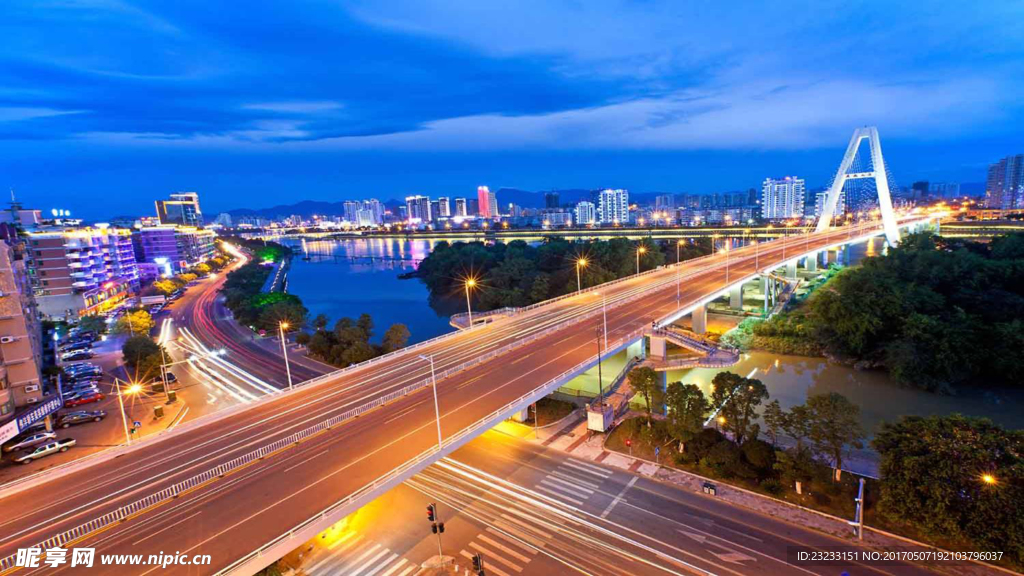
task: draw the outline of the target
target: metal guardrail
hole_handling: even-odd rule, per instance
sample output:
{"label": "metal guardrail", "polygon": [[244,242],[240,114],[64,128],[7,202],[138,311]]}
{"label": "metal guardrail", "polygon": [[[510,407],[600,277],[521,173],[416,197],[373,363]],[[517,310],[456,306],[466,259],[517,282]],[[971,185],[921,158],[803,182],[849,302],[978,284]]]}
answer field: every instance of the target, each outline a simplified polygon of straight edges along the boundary
{"label": "metal guardrail", "polygon": [[[487,319],[497,315],[512,316],[519,312],[519,308],[515,307],[504,307],[498,309],[476,313],[472,316],[476,319]],[[449,319],[449,324],[461,330],[468,324],[469,312],[462,312],[451,315]]]}

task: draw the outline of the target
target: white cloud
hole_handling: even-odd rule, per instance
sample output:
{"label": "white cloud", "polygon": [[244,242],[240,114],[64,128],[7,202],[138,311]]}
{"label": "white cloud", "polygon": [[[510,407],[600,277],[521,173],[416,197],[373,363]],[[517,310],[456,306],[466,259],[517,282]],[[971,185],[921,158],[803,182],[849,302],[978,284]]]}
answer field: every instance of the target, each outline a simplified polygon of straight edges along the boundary
{"label": "white cloud", "polygon": [[82,111],[72,110],[61,110],[48,108],[32,107],[0,107],[0,122],[27,120],[39,118],[82,113]]}
{"label": "white cloud", "polygon": [[312,114],[337,110],[345,107],[342,103],[334,101],[290,101],[288,102],[273,102],[246,104],[242,108],[252,110],[260,110],[283,113],[306,114]]}

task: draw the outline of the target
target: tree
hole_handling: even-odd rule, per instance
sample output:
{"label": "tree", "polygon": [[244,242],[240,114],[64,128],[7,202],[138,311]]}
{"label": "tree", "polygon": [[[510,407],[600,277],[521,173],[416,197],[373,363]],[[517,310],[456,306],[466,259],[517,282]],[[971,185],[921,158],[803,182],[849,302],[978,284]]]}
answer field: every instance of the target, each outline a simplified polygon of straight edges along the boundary
{"label": "tree", "polygon": [[804,442],[810,436],[811,418],[811,414],[809,408],[804,405],[792,406],[788,414],[785,415],[783,422],[783,429],[787,435],[795,440],[798,451],[805,449]]}
{"label": "tree", "polygon": [[765,406],[762,414],[762,418],[767,428],[766,432],[772,444],[777,446],[780,433],[786,428],[788,415],[782,408],[778,400],[773,400]]}
{"label": "tree", "polygon": [[198,277],[196,274],[187,272],[178,275],[175,277],[182,286],[189,284],[191,282],[195,281]]}
{"label": "tree", "polygon": [[706,416],[710,408],[710,404],[699,387],[693,384],[684,384],[680,382],[672,382],[667,388],[665,399],[667,410],[668,433],[679,442],[680,452],[684,450],[684,444],[703,429]]}
{"label": "tree", "polygon": [[122,347],[122,353],[125,365],[134,372],[134,380],[145,380],[157,375],[163,360],[162,348],[147,336],[135,336],[127,339]]}
{"label": "tree", "polygon": [[324,314],[320,313],[313,319],[312,324],[315,331],[320,331],[325,330],[329,322],[329,318]]}
{"label": "tree", "polygon": [[732,433],[737,444],[741,444],[748,439],[756,439],[760,429],[759,425],[755,421],[757,414],[757,408],[769,395],[766,387],[760,380],[745,378],[730,372],[720,372],[713,380],[714,390],[712,397],[712,404],[720,407],[720,415],[725,419],[722,428]]}
{"label": "tree", "polygon": [[86,316],[80,319],[78,324],[78,328],[83,331],[92,331],[98,334],[105,332],[107,329],[107,325],[104,318],[102,316],[94,315]]}
{"label": "tree", "polygon": [[650,426],[653,403],[658,400],[661,395],[661,390],[659,384],[660,379],[656,371],[650,367],[642,366],[632,369],[627,377],[631,388],[634,392],[638,393],[643,397],[648,418],[647,426]]}
{"label": "tree", "polygon": [[810,414],[810,437],[819,452],[826,454],[833,462],[837,478],[842,466],[842,455],[849,445],[858,449],[863,447],[862,441],[864,433],[859,422],[860,407],[851,402],[843,395],[833,392],[810,396],[806,404]]}
{"label": "tree", "polygon": [[154,282],[152,286],[160,293],[166,296],[171,294],[180,288],[180,285],[171,279],[161,279]]}
{"label": "tree", "polygon": [[357,342],[346,349],[342,354],[341,359],[345,365],[356,364],[373,358],[375,354],[374,348],[366,342]]}
{"label": "tree", "polygon": [[884,423],[872,443],[881,456],[880,471],[882,475],[879,511],[894,522],[908,522],[926,534],[964,541],[973,549],[1003,550],[1018,564],[1024,559],[1024,515],[1020,511],[1020,503],[1024,501],[1024,431],[1003,429],[986,419],[970,418],[955,414],[950,416],[904,417],[898,423]]}
{"label": "tree", "polygon": [[385,332],[382,343],[384,352],[391,352],[405,347],[411,335],[409,330],[403,323],[395,323]]}
{"label": "tree", "polygon": [[210,265],[206,263],[201,263],[196,265],[194,269],[195,272],[200,275],[206,275],[210,273],[212,269]]}
{"label": "tree", "polygon": [[118,319],[113,328],[113,332],[117,334],[127,334],[139,336],[147,336],[155,325],[155,323],[148,311],[141,309],[128,311]]}
{"label": "tree", "polygon": [[267,330],[276,330],[282,322],[288,323],[291,328],[298,328],[304,325],[307,312],[306,308],[300,303],[289,301],[279,301],[265,307],[260,311],[258,319],[258,326]]}

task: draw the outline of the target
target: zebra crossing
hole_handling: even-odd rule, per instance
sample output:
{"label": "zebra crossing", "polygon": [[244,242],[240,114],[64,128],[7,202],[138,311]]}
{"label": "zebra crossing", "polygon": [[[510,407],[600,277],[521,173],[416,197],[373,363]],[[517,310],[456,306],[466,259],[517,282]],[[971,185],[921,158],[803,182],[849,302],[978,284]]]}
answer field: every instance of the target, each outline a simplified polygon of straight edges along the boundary
{"label": "zebra crossing", "polygon": [[326,556],[318,560],[305,569],[305,573],[313,576],[321,574],[326,575],[346,574],[348,576],[408,576],[418,570],[419,566],[382,545],[371,542],[355,532],[349,532],[328,546]]}
{"label": "zebra crossing", "polygon": [[[474,555],[479,554],[484,558],[485,572],[499,576],[513,576],[521,572],[538,552],[537,548],[533,547],[509,535],[504,531],[489,527],[469,542],[466,549],[461,550],[460,555],[471,560]],[[509,532],[513,533],[520,531],[515,528],[510,530],[504,528]]]}
{"label": "zebra crossing", "polygon": [[610,477],[614,473],[601,467],[572,458],[568,458],[560,464],[533,488],[537,491],[561,501],[578,507],[583,505],[594,493],[598,491],[603,481]]}

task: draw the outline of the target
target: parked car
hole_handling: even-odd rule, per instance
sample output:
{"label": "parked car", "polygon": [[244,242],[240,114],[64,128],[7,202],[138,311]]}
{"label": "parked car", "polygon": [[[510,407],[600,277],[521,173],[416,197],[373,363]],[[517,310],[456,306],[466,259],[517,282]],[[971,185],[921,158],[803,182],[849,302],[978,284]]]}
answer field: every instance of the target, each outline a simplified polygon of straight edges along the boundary
{"label": "parked car", "polygon": [[67,389],[63,390],[64,398],[67,399],[88,395],[96,393],[102,393],[98,386],[91,385],[82,387]]}
{"label": "parked car", "polygon": [[87,350],[82,350],[63,354],[61,356],[61,360],[66,362],[69,361],[73,361],[90,359],[94,357],[94,355],[91,351]]}
{"label": "parked car", "polygon": [[26,453],[15,458],[13,461],[24,464],[28,464],[37,459],[60,452],[65,452],[71,447],[75,446],[76,442],[74,439],[69,438],[47,443],[38,447],[33,450],[26,451]]}
{"label": "parked car", "polygon": [[83,363],[66,366],[64,368],[64,373],[70,376],[90,374],[102,374],[102,369],[98,366],[91,363],[83,362]]}
{"label": "parked car", "polygon": [[59,348],[59,352],[64,353],[69,353],[79,351],[90,350],[93,345],[89,342],[77,342],[63,345]]}
{"label": "parked car", "polygon": [[90,392],[77,395],[77,394],[65,399],[64,404],[65,407],[69,407],[102,401],[106,396],[102,393],[97,391],[95,392]]}
{"label": "parked car", "polygon": [[97,411],[80,411],[70,412],[60,416],[57,419],[56,426],[63,428],[67,428],[74,425],[90,422],[98,422],[104,419],[107,415],[106,411],[99,410]]}
{"label": "parked car", "polygon": [[34,432],[26,436],[23,436],[9,444],[3,446],[3,452],[10,452],[27,449],[35,446],[41,443],[48,441],[56,440],[56,432]]}
{"label": "parked car", "polygon": [[89,375],[73,378],[67,378],[66,383],[67,387],[72,387],[80,385],[98,385],[102,378],[98,375]]}

